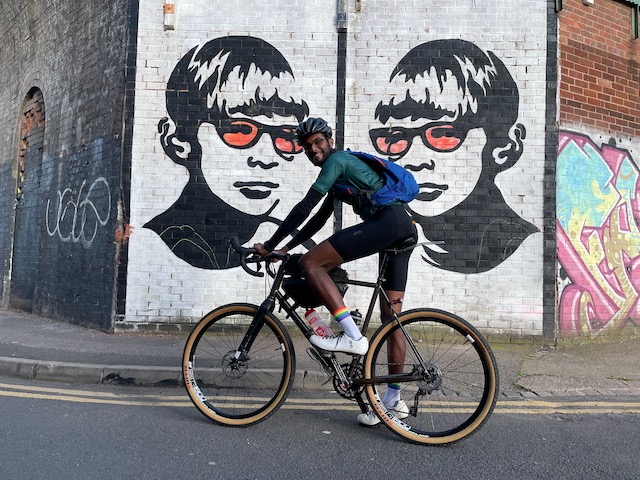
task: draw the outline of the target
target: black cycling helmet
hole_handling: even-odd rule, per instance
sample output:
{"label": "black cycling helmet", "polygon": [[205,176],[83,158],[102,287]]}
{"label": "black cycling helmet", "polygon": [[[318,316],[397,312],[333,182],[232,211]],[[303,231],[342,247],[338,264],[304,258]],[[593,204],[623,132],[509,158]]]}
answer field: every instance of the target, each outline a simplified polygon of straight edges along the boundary
{"label": "black cycling helmet", "polygon": [[298,125],[294,132],[294,139],[300,146],[308,136],[317,133],[323,133],[328,139],[332,137],[332,130],[325,120],[321,118],[310,117]]}

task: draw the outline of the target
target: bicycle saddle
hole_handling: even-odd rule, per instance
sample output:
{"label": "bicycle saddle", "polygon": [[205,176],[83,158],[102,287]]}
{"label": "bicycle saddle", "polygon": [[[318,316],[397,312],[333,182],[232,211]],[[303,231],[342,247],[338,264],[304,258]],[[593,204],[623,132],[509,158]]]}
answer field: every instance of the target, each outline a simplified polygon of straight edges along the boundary
{"label": "bicycle saddle", "polygon": [[410,248],[417,244],[417,240],[414,236],[410,236],[400,240],[392,245],[392,246],[386,249],[391,251],[394,250],[401,250]]}

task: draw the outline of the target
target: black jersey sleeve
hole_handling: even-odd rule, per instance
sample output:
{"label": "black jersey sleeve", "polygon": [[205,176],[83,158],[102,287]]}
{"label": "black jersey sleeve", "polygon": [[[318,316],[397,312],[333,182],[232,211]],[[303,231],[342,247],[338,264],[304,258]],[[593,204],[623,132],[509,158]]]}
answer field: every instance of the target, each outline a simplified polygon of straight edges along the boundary
{"label": "black jersey sleeve", "polygon": [[297,228],[307,219],[313,209],[322,199],[324,194],[312,188],[311,188],[306,195],[291,211],[284,220],[272,237],[264,243],[265,248],[270,251],[276,248],[279,243],[287,236],[293,232]]}
{"label": "black jersey sleeve", "polygon": [[291,240],[287,245],[288,249],[294,248],[310,238],[316,233],[325,225],[327,220],[333,212],[334,197],[332,195],[328,195],[321,207],[318,211]]}

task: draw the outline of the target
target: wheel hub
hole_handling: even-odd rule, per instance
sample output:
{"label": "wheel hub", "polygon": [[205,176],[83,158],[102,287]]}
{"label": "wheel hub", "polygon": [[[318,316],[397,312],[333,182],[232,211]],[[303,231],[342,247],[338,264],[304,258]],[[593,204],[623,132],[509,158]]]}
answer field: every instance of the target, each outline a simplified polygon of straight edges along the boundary
{"label": "wheel hub", "polygon": [[248,357],[242,353],[232,350],[227,353],[223,358],[222,363],[222,370],[227,377],[237,379],[243,377],[248,368]]}
{"label": "wheel hub", "polygon": [[434,364],[429,363],[426,367],[426,371],[424,373],[423,381],[419,383],[420,389],[426,393],[429,394],[440,389],[442,385],[442,378],[443,376],[441,370]]}

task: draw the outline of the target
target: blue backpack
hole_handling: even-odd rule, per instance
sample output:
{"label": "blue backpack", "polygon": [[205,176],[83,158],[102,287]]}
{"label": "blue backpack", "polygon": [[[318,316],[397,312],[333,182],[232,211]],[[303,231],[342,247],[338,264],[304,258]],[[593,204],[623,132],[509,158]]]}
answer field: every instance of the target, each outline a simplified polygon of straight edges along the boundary
{"label": "blue backpack", "polygon": [[351,198],[360,195],[366,195],[371,201],[374,206],[378,207],[390,204],[397,201],[407,203],[413,200],[419,194],[419,186],[411,173],[401,166],[395,163],[364,152],[354,151],[347,151],[371,167],[383,178],[385,185],[375,192],[371,191],[362,191],[352,186],[347,186],[339,184],[334,184],[333,190],[338,198]]}

